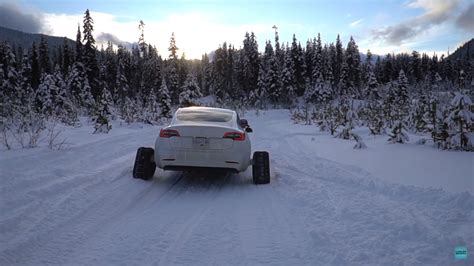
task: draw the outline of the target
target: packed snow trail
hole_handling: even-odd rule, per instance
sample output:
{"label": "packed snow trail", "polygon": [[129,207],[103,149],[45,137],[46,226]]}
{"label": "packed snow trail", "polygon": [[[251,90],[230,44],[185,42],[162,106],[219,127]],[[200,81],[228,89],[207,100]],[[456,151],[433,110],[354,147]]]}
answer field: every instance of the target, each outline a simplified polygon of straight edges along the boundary
{"label": "packed snow trail", "polygon": [[228,174],[211,171],[189,173],[156,171],[153,181],[134,180],[131,175],[136,149],[140,146],[152,146],[158,131],[156,127],[123,130],[115,127],[109,135],[91,136],[79,129],[70,137],[77,143],[61,151],[41,149],[2,152],[0,160],[0,265],[76,264],[85,265],[175,265],[243,265],[266,264],[283,265],[412,264],[435,265],[472,265],[472,257],[464,261],[453,261],[454,246],[467,246],[468,250],[474,250],[474,199],[470,193],[449,193],[439,190],[391,184],[380,180],[359,168],[338,163],[316,156],[305,141],[320,137],[314,128],[293,126],[289,121],[287,111],[272,111],[263,116],[247,115],[254,132],[251,136],[254,150],[269,150],[271,158],[272,178],[270,185],[253,186],[250,169],[242,174]]}

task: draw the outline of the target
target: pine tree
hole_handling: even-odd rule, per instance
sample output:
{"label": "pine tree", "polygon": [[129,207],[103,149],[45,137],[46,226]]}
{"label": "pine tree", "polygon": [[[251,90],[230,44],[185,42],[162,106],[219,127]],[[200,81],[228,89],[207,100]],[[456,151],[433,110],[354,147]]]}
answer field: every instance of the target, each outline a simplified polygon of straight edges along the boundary
{"label": "pine tree", "polygon": [[410,74],[413,75],[415,81],[418,82],[422,80],[423,76],[420,59],[419,53],[413,50],[410,65]]}
{"label": "pine tree", "polygon": [[312,72],[311,74],[313,83],[312,84],[313,86],[317,85],[314,83],[319,82],[319,83],[323,82],[323,75],[322,77],[323,70],[322,72],[323,66],[323,60],[322,47],[321,42],[320,35],[318,32],[318,36],[317,39],[315,43],[315,49],[314,56],[312,59],[313,63],[313,67]]}
{"label": "pine tree", "polygon": [[376,77],[372,69],[368,69],[368,77],[364,91],[364,93],[366,97],[370,101],[376,101],[382,98],[381,97],[379,90],[379,85]]}
{"label": "pine tree", "polygon": [[200,86],[201,90],[204,95],[209,95],[209,86],[211,77],[211,66],[210,64],[208,55],[205,53],[202,57],[200,66],[201,78]]}
{"label": "pine tree", "polygon": [[313,40],[309,39],[308,39],[306,43],[306,47],[304,53],[304,61],[306,66],[306,70],[308,75],[308,82],[313,85],[313,78],[312,73],[313,73],[315,53],[316,53],[315,48],[316,44],[316,40],[314,37]]}
{"label": "pine tree", "polygon": [[116,81],[117,73],[117,69],[118,67],[116,63],[116,57],[111,41],[107,42],[107,48],[105,49],[103,61],[101,69],[101,81],[106,83],[108,88],[111,92],[115,92]]}
{"label": "pine tree", "polygon": [[390,133],[389,132],[389,137],[388,142],[391,143],[405,143],[409,141],[409,137],[408,136],[404,131],[406,130],[404,124],[402,123],[403,122],[398,120],[396,121],[395,121],[394,125]]}
{"label": "pine tree", "polygon": [[336,84],[339,84],[340,82],[341,73],[342,69],[342,65],[344,61],[344,50],[341,43],[339,33],[337,36],[335,48],[335,59],[333,67],[333,69],[335,81]]}
{"label": "pine tree", "polygon": [[121,105],[125,103],[126,98],[130,99],[128,98],[130,94],[130,90],[128,81],[125,74],[125,59],[119,57],[119,60],[117,70],[115,89],[116,89],[115,94],[116,104]]}
{"label": "pine tree", "polygon": [[150,124],[156,124],[159,120],[160,116],[159,114],[160,110],[159,109],[156,95],[152,87],[147,98],[147,105],[145,109],[144,122]]}
{"label": "pine tree", "polygon": [[352,91],[353,97],[359,97],[360,95],[359,89],[361,84],[361,77],[360,60],[360,56],[358,48],[352,36],[351,37],[346,49],[345,57],[345,61],[347,65],[348,69],[348,78],[352,86]]}
{"label": "pine tree", "polygon": [[80,26],[78,23],[77,35],[76,33],[75,52],[75,61],[78,62],[82,61],[83,57],[82,49],[83,50],[82,44],[82,40],[80,28]]}
{"label": "pine tree", "polygon": [[370,50],[371,49],[368,49],[366,55],[365,64],[364,62],[361,75],[361,79],[363,76],[367,82],[367,80],[369,75],[370,69],[373,73],[373,63],[372,65],[373,56]]}
{"label": "pine tree", "polygon": [[383,75],[382,82],[387,83],[391,81],[392,81],[392,77],[394,72],[393,67],[392,60],[392,56],[389,54],[387,54],[383,62],[383,72],[382,77]]}
{"label": "pine tree", "polygon": [[326,54],[324,72],[324,76],[325,82],[329,85],[331,92],[331,97],[333,93],[334,84],[335,80],[334,73],[334,69],[333,69],[335,57],[336,55],[335,50],[335,46],[331,43],[329,46]]}
{"label": "pine tree", "polygon": [[284,49],[281,48],[279,41],[278,29],[274,24],[275,34],[275,55],[277,59],[278,65],[281,66],[283,65],[284,57]]}
{"label": "pine tree", "polygon": [[128,125],[136,120],[136,112],[137,114],[135,103],[127,96],[126,96],[123,103],[121,112],[121,116]]}
{"label": "pine tree", "polygon": [[35,43],[33,41],[33,43],[30,54],[31,68],[31,86],[35,91],[38,87],[40,82],[41,72],[40,68],[39,57]]}
{"label": "pine tree", "polygon": [[50,61],[49,54],[48,44],[46,39],[44,35],[41,35],[41,39],[39,47],[39,63],[41,71],[41,73],[47,74],[51,73],[51,65]]}
{"label": "pine tree", "polygon": [[[140,19],[139,24],[140,36],[139,38],[138,45],[140,52],[141,57],[143,58],[147,57],[147,45],[145,41],[144,34],[145,23],[141,20]],[[173,35],[174,37],[174,32]]]}
{"label": "pine tree", "polygon": [[297,101],[296,94],[296,89],[294,85],[294,73],[293,63],[292,61],[289,53],[285,53],[284,56],[284,61],[283,65],[281,83],[282,81],[282,98],[286,103],[291,108],[295,106]]}
{"label": "pine tree", "polygon": [[396,98],[396,102],[398,106],[397,106],[400,112],[399,115],[402,116],[406,115],[407,111],[407,107],[409,98],[408,91],[408,80],[405,75],[405,74],[402,68],[399,73],[398,80],[398,88]]}
{"label": "pine tree", "polygon": [[90,113],[95,103],[91,93],[91,89],[89,83],[84,65],[79,62],[75,62],[72,66],[71,70],[66,80],[67,90],[74,100],[76,106],[83,108],[83,114]]}
{"label": "pine tree", "polygon": [[386,96],[383,100],[383,107],[384,119],[386,122],[387,127],[391,128],[394,122],[397,118],[397,113],[398,109],[397,102],[397,86],[392,82],[390,82],[387,87],[387,92]]}
{"label": "pine tree", "polygon": [[170,118],[171,116],[171,99],[166,83],[165,79],[163,79],[162,82],[159,92],[159,107],[161,112],[161,116],[165,118]]}
{"label": "pine tree", "polygon": [[312,85],[308,83],[304,93],[303,98],[306,104],[314,104],[318,102],[320,88],[322,85],[322,80],[321,82],[322,76],[321,72],[320,74],[319,72],[319,76],[316,80],[313,85]]}
{"label": "pine tree", "polygon": [[259,69],[258,81],[257,85],[257,89],[251,92],[251,97],[255,107],[258,109],[266,109],[267,107],[268,96],[267,87],[267,83],[265,70],[263,66],[262,65]]}
{"label": "pine tree", "polygon": [[162,75],[161,70],[162,61],[157,52],[156,48],[155,48],[150,45],[148,47],[147,56],[144,60],[143,64],[142,79],[143,87],[148,91],[153,88],[156,92],[161,84]]}
{"label": "pine tree", "polygon": [[186,79],[188,74],[188,64],[185,55],[185,53],[182,53],[181,57],[177,62],[177,66],[178,66],[177,70],[178,76],[178,86],[181,87],[184,85]]}
{"label": "pine tree", "polygon": [[112,97],[110,93],[107,88],[103,88],[102,93],[99,99],[97,106],[95,121],[95,127],[94,125],[95,131],[92,133],[108,133],[112,129],[112,125],[110,124],[110,120],[114,112],[113,101]]}
{"label": "pine tree", "polygon": [[353,84],[349,76],[349,70],[348,66],[346,62],[342,63],[341,72],[338,88],[339,86],[339,95],[342,99],[343,98],[351,96],[353,97],[355,96]]}
{"label": "pine tree", "polygon": [[16,68],[17,60],[16,62],[16,57],[9,45],[5,43],[0,43],[0,89],[2,98],[0,100],[2,104],[2,108],[0,111],[2,119],[5,119],[2,124],[2,132],[7,128],[11,127],[19,111],[21,112],[23,103],[21,103],[23,96],[22,85],[21,83],[22,79]]}
{"label": "pine tree", "polygon": [[89,83],[91,87],[91,93],[94,98],[98,99],[101,94],[100,82],[97,80],[99,76],[99,69],[96,56],[95,40],[93,36],[93,26],[94,22],[90,14],[88,9],[87,9],[84,16],[83,25],[83,42],[85,42],[83,46],[83,57],[82,61],[85,67]]}
{"label": "pine tree", "polygon": [[233,70],[229,67],[229,59],[227,47],[227,43],[222,43],[224,44],[215,51],[214,62],[213,67],[211,71],[210,88],[210,94],[215,96],[217,102],[223,105],[227,105],[230,91],[231,90],[229,78],[229,72]]}
{"label": "pine tree", "polygon": [[257,89],[258,78],[259,74],[259,68],[260,64],[259,61],[258,46],[256,38],[253,32],[250,35],[248,32],[245,34],[245,38],[243,42],[242,59],[243,68],[242,87],[243,91],[247,94]]}
{"label": "pine tree", "polygon": [[171,60],[177,60],[178,58],[177,51],[180,49],[176,46],[176,42],[174,32],[173,32],[170,39],[170,45],[168,49],[168,50],[170,53],[168,59]]}
{"label": "pine tree", "polygon": [[36,100],[36,104],[38,112],[48,117],[53,114],[54,106],[54,98],[57,93],[58,89],[56,85],[55,77],[51,74],[43,75],[40,84],[38,88]]}
{"label": "pine tree", "polygon": [[[383,129],[383,108],[381,102],[382,97],[379,91],[379,85],[371,63],[371,59],[367,59],[365,66],[367,74],[367,78],[366,83],[364,90],[364,94],[368,102],[368,106],[364,109],[367,119],[369,129],[372,135],[376,135],[380,134]],[[368,52],[368,57],[371,57],[370,50]]]}
{"label": "pine tree", "polygon": [[181,91],[182,91],[179,96],[179,104],[184,107],[193,106],[199,105],[199,100],[202,96],[200,89],[198,85],[195,77],[193,74],[189,74],[183,86]]}
{"label": "pine tree", "polygon": [[474,116],[471,110],[473,106],[472,102],[468,95],[456,92],[451,102],[451,109],[449,114],[446,120],[446,122],[450,130],[449,135],[449,142],[451,147],[457,149],[468,150],[472,151],[474,148],[474,135],[472,134],[473,130],[474,120]]}
{"label": "pine tree", "polygon": [[[344,118],[344,122],[343,123],[344,127],[342,131],[337,135],[335,136],[344,139],[349,139],[354,136],[352,131],[357,124],[358,126],[358,116],[356,110],[354,110],[353,101],[351,98],[350,100],[348,100],[349,104],[345,104],[345,103],[340,107],[340,111]],[[355,139],[360,138],[358,135]]]}
{"label": "pine tree", "polygon": [[299,42],[298,44],[297,41],[295,34],[293,34],[293,40],[291,46],[290,52],[294,69],[294,79],[296,90],[298,96],[303,96],[305,89],[307,84],[305,79],[306,73],[306,66],[304,61],[303,52],[303,51]]}
{"label": "pine tree", "polygon": [[167,63],[167,83],[169,90],[172,102],[174,103],[178,103],[179,101],[179,84],[178,67],[178,63],[177,52],[179,48],[176,45],[176,43],[174,34],[173,32],[170,41],[170,45],[168,49],[170,53],[169,56]]}
{"label": "pine tree", "polygon": [[263,56],[260,69],[262,72],[262,76],[260,81],[258,84],[260,91],[266,91],[270,101],[275,105],[279,102],[280,98],[281,90],[281,86],[277,59],[274,53],[270,42],[267,41],[264,55]]}
{"label": "pine tree", "polygon": [[30,96],[33,92],[33,90],[31,86],[32,76],[32,71],[28,55],[24,53],[24,55],[21,62],[20,69],[18,73],[18,78],[20,79],[19,83],[20,85],[19,87],[20,89],[17,93],[17,98],[19,99],[19,103],[25,103],[26,101]]}
{"label": "pine tree", "polygon": [[73,57],[72,52],[69,47],[68,43],[68,39],[65,37],[64,36],[63,43],[63,56],[61,64],[61,67],[63,76],[67,76],[73,61]]}
{"label": "pine tree", "polygon": [[64,123],[68,125],[75,125],[78,121],[78,115],[77,110],[71,100],[71,96],[68,90],[61,71],[58,65],[53,74],[56,89],[53,98],[54,112],[53,110],[54,115],[60,119]]}

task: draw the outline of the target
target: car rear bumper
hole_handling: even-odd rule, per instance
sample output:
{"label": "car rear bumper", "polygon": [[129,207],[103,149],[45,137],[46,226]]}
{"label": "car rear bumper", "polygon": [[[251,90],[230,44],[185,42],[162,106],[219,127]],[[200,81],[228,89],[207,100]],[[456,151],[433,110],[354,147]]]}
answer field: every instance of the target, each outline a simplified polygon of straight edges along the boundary
{"label": "car rear bumper", "polygon": [[186,166],[180,166],[176,165],[170,166],[172,165],[168,165],[164,166],[163,170],[183,171],[187,171],[206,170],[211,170],[209,169],[215,170],[224,171],[227,172],[237,173],[241,172],[234,168],[230,168],[212,167],[206,167]]}
{"label": "car rear bumper", "polygon": [[250,156],[247,157],[240,152],[232,149],[224,150],[203,150],[181,149],[175,149],[165,145],[155,148],[155,160],[157,167],[166,170],[184,170],[196,168],[213,168],[226,169],[235,172],[241,172],[246,170],[250,163]]}

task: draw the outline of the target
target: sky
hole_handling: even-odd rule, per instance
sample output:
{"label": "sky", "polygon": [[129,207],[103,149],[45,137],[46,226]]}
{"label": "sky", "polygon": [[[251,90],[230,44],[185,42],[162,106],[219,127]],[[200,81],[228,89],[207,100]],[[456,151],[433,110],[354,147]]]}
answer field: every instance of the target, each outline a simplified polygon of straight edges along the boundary
{"label": "sky", "polygon": [[145,23],[144,33],[146,42],[156,46],[162,56],[167,57],[170,37],[174,31],[179,52],[189,59],[200,58],[203,53],[208,53],[216,49],[224,42],[230,43],[237,48],[241,47],[246,32],[255,32],[259,45],[262,51],[266,40],[274,40],[274,25],[276,26],[282,43],[291,43],[293,33],[303,46],[320,32],[323,43],[335,42],[336,37],[339,33],[344,46],[352,35],[362,53],[370,49],[373,54],[383,55],[389,53],[410,52],[414,50],[440,55],[452,51],[465,42],[474,37],[474,0],[468,0],[282,0],[243,0],[239,1],[215,0],[134,0],[62,0],[0,0],[0,26],[7,27],[33,33],[42,33],[57,36],[64,36],[75,40],[78,24],[82,24],[85,9],[89,9],[94,20],[94,35],[98,43],[109,41],[116,43],[136,43],[140,34],[138,27],[140,19]]}

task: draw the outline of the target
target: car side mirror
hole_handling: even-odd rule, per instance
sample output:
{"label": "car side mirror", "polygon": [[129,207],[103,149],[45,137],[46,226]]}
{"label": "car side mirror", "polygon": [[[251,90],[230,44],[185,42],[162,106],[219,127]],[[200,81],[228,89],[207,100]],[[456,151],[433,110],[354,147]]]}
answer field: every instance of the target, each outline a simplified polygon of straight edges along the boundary
{"label": "car side mirror", "polygon": [[247,133],[252,133],[253,132],[252,128],[248,127],[246,127],[245,130]]}
{"label": "car side mirror", "polygon": [[249,127],[248,121],[245,119],[240,119],[239,124],[240,122],[240,126],[243,128],[245,128]]}

